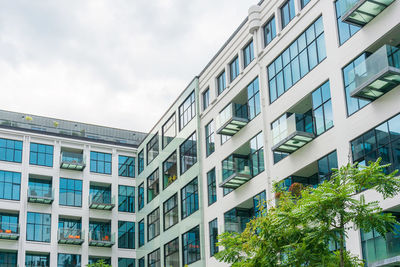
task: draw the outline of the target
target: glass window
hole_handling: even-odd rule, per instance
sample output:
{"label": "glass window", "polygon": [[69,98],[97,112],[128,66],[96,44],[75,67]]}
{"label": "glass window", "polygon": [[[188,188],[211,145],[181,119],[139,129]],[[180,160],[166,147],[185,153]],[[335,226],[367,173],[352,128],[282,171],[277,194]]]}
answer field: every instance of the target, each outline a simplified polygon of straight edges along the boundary
{"label": "glass window", "polygon": [[149,164],[158,156],[159,152],[159,142],[158,133],[156,133],[152,138],[146,145],[147,157],[147,165]]}
{"label": "glass window", "polygon": [[259,85],[258,77],[250,83],[247,87],[248,105],[248,116],[249,120],[251,120],[259,114],[261,110],[260,106],[260,102]]}
{"label": "glass window", "polygon": [[226,88],[226,84],[225,71],[223,71],[217,78],[217,83],[218,95],[220,95]]}
{"label": "glass window", "polygon": [[130,177],[134,178],[135,176],[135,159],[134,157],[122,156],[121,155],[117,158],[119,159],[118,172],[119,176]]}
{"label": "glass window", "polygon": [[216,202],[217,201],[216,182],[215,168],[214,168],[207,173],[208,199],[208,205],[210,205]]}
{"label": "glass window", "polygon": [[138,154],[138,174],[140,174],[144,169],[144,153],[143,148]]}
{"label": "glass window", "polygon": [[159,236],[160,232],[160,212],[159,208],[157,208],[149,214],[147,219],[148,223],[148,241],[152,240],[153,239],[158,236]]}
{"label": "glass window", "polygon": [[145,243],[145,228],[144,219],[143,219],[139,222],[138,226],[139,230],[138,228],[138,246],[140,247],[144,245]]}
{"label": "glass window", "polygon": [[326,58],[324,35],[322,21],[322,17],[320,17],[312,24],[287,48],[267,67],[270,98],[270,103],[273,102],[289,89],[317,65]]}
{"label": "glass window", "polygon": [[178,267],[180,266],[179,253],[179,238],[177,238],[164,245],[164,266],[169,267]]}
{"label": "glass window", "polygon": [[58,238],[64,240],[79,239],[83,239],[82,227],[80,219],[75,219],[59,218],[58,222],[59,236]]}
{"label": "glass window", "polygon": [[154,199],[159,193],[159,174],[158,167],[147,179],[147,203],[148,203]]}
{"label": "glass window", "polygon": [[230,66],[230,80],[231,82],[238,76],[240,72],[239,65],[239,59],[237,55],[232,61],[229,66]]}
{"label": "glass window", "polygon": [[39,267],[37,266],[44,267],[49,267],[50,265],[50,256],[48,255],[42,255],[26,253],[25,262],[25,266],[28,267]]}
{"label": "glass window", "polygon": [[162,127],[162,143],[164,149],[172,140],[173,140],[176,135],[176,121],[175,112],[165,123]]}
{"label": "glass window", "polygon": [[134,222],[122,221],[118,221],[118,248],[133,249],[135,248],[135,224]]}
{"label": "glass window", "polygon": [[9,267],[18,266],[17,263],[17,252],[10,252],[0,251],[0,264],[5,264],[2,266]]}
{"label": "glass window", "polygon": [[183,264],[190,264],[197,261],[201,259],[200,252],[200,241],[199,226],[196,226],[196,227],[190,230],[184,234],[182,236],[182,242],[183,260]]}
{"label": "glass window", "polygon": [[319,135],[323,133],[332,127],[333,127],[333,119],[331,99],[330,90],[330,86],[329,81],[321,86],[312,93],[313,112],[316,134]]}
{"label": "glass window", "polygon": [[138,190],[138,209],[141,210],[144,206],[144,183],[143,183],[139,185]]}
{"label": "glass window", "polygon": [[135,211],[135,187],[129,186],[119,185],[118,200],[118,211],[134,213]]}
{"label": "glass window", "polygon": [[253,41],[251,41],[243,50],[243,58],[244,68],[245,68],[254,60],[254,56]]}
{"label": "glass window", "polygon": [[285,2],[285,3],[281,8],[281,16],[282,22],[281,20],[282,25],[282,29],[286,27],[289,23],[295,16],[295,9],[294,0],[289,0]]}
{"label": "glass window", "polygon": [[207,108],[210,104],[210,92],[208,87],[203,93],[202,95],[203,103],[203,110],[206,110]]}
{"label": "glass window", "polygon": [[336,11],[337,23],[339,39],[340,46],[344,43],[349,39],[362,28],[358,27],[360,26],[353,25],[342,21],[341,16],[344,11],[345,11],[346,7],[346,1],[348,0],[339,0],[335,2]]}
{"label": "glass window", "polygon": [[225,135],[220,135],[221,137],[220,136],[221,145],[222,145],[226,142],[231,139],[231,136]]}
{"label": "glass window", "polygon": [[336,150],[335,150],[317,161],[318,167],[318,173],[319,179],[318,183],[321,183],[326,180],[329,180],[333,172],[332,169],[337,168],[338,168],[337,155]]}
{"label": "glass window", "polygon": [[266,47],[276,36],[276,28],[275,17],[272,17],[265,25],[263,29],[264,31],[264,46]]}
{"label": "glass window", "polygon": [[90,171],[96,173],[111,174],[112,157],[111,154],[91,151],[90,154]]}
{"label": "glass window", "polygon": [[[19,234],[19,218],[18,214],[0,213],[0,232],[11,233]],[[2,262],[0,257],[0,267]]]}
{"label": "glass window", "polygon": [[182,213],[181,215],[182,219],[183,219],[189,216],[199,209],[198,192],[198,184],[197,177],[189,183],[184,187],[181,190],[181,205]]}
{"label": "glass window", "polygon": [[266,207],[266,192],[264,191],[260,193],[253,197],[253,202],[254,216],[257,217],[261,215],[261,207],[267,208]]}
{"label": "glass window", "polygon": [[80,267],[81,265],[81,255],[73,254],[65,254],[59,253],[58,256],[58,267]]}
{"label": "glass window", "polygon": [[51,167],[53,166],[53,146],[51,145],[47,145],[34,143],[30,143],[30,164],[33,165],[37,165]]}
{"label": "glass window", "polygon": [[181,131],[192,119],[196,114],[195,96],[195,92],[193,91],[185,100],[179,107],[179,127]]}
{"label": "glass window", "polygon": [[22,161],[22,150],[23,142],[21,141],[12,140],[1,138],[0,139],[0,161],[16,162],[21,163]]}
{"label": "glass window", "polygon": [[118,267],[135,267],[135,259],[131,258],[118,258]]}
{"label": "glass window", "polygon": [[167,159],[167,160],[163,162],[163,189],[165,189],[166,188],[176,180],[178,176],[177,169],[177,154],[175,150]]}
{"label": "glass window", "polygon": [[301,8],[303,8],[312,0],[301,0]]}
{"label": "glass window", "polygon": [[49,214],[40,213],[28,212],[27,215],[27,236],[26,240],[31,241],[46,242],[50,243],[51,235],[51,215]]}
{"label": "glass window", "polygon": [[6,171],[0,170],[0,199],[16,200],[20,200],[21,175],[21,173]]}
{"label": "glass window", "polygon": [[210,256],[214,256],[219,250],[218,245],[217,247],[218,237],[218,222],[216,217],[215,219],[209,222],[209,229],[210,247]]}
{"label": "glass window", "polygon": [[166,201],[165,201],[163,205],[164,217],[164,231],[168,229],[177,223],[178,223],[178,198],[177,193],[170,198]]}
{"label": "glass window", "polygon": [[342,69],[346,99],[347,111],[348,116],[352,115],[363,107],[367,105],[370,101],[357,98],[351,97],[350,92],[355,89],[355,79],[356,75],[355,71],[355,67],[362,62],[364,62],[367,57],[368,56],[364,53],[351,62]]}
{"label": "glass window", "polygon": [[214,127],[213,120],[211,120],[205,127],[206,148],[206,156],[208,156],[212,154],[215,150],[215,144]]}
{"label": "glass window", "polygon": [[161,267],[160,250],[161,249],[158,249],[148,254],[148,267]]}
{"label": "glass window", "polygon": [[255,176],[264,171],[265,167],[264,166],[264,161],[263,140],[263,134],[261,131],[257,136],[253,137],[250,141],[250,149],[251,153],[250,156],[252,164],[252,176]]}
{"label": "glass window", "polygon": [[386,121],[355,139],[351,141],[352,155],[353,162],[357,162],[365,166],[370,161],[376,161],[378,157],[382,158],[381,164],[392,164],[384,171],[387,173],[400,169],[400,141],[399,137],[400,131],[400,114]]}
{"label": "glass window", "polygon": [[82,205],[82,182],[81,180],[77,180],[65,178],[60,178],[60,190],[59,203],[60,205],[81,207]]}
{"label": "glass window", "polygon": [[197,143],[196,132],[193,133],[193,134],[180,145],[180,173],[182,174],[185,172],[197,162]]}
{"label": "glass window", "polygon": [[142,259],[141,257],[138,261],[138,265],[140,265],[137,267],[145,267],[145,260],[143,256]]}

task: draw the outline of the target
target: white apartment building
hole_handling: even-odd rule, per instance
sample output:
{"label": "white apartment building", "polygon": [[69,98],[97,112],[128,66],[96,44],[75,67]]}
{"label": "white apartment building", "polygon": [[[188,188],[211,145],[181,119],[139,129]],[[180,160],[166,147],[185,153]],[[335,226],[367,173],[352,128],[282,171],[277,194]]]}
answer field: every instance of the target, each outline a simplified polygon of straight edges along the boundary
{"label": "white apartment building", "polygon": [[[329,178],[331,169],[351,161],[363,164],[382,156],[384,163],[392,163],[390,170],[400,169],[400,11],[400,2],[395,0],[281,0],[263,1],[249,9],[249,15],[199,75],[195,77],[147,135],[140,133],[4,111],[0,116],[0,266],[83,266],[102,257],[114,266],[164,267],[203,266],[229,266],[212,257],[219,249],[215,246],[216,236],[224,231],[243,231],[247,222],[257,214],[259,203],[265,200],[274,205],[273,183],[287,189],[295,182],[313,186]],[[400,238],[393,234],[386,239],[374,233],[355,231],[348,236],[346,248],[366,261],[369,266],[400,266]],[[395,213],[399,211],[400,202],[398,197],[379,202],[384,209]],[[376,200],[375,192],[364,191],[367,199]]]}

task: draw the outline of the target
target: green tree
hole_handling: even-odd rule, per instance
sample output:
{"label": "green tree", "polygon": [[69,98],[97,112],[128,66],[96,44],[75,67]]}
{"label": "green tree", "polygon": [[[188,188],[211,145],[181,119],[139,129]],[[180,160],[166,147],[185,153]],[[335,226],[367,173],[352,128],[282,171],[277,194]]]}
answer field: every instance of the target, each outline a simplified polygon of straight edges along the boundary
{"label": "green tree", "polygon": [[100,261],[99,259],[96,263],[88,264],[87,267],[113,267],[110,265],[105,263],[105,262],[102,258]]}
{"label": "green tree", "polygon": [[[267,211],[263,210],[260,216],[251,220],[243,233],[224,233],[219,236],[219,245],[225,248],[215,255],[217,259],[231,264],[235,267],[276,266],[339,266],[343,267],[362,266],[363,262],[348,252],[345,247],[345,239],[349,231],[361,229],[367,232],[374,229],[383,236],[388,232],[392,232],[397,223],[395,217],[389,213],[384,213],[380,207],[378,201],[367,202],[362,191],[369,189],[374,190],[385,199],[394,197],[400,190],[400,178],[396,176],[397,171],[387,175],[384,171],[389,165],[380,165],[380,158],[375,162],[370,162],[367,167],[356,164],[348,164],[333,172],[331,179],[320,184],[317,188],[305,187],[298,185],[292,187],[292,192],[278,191],[275,195],[279,197],[278,204]],[[332,252],[329,248],[329,242],[336,242],[339,247],[338,251]]]}

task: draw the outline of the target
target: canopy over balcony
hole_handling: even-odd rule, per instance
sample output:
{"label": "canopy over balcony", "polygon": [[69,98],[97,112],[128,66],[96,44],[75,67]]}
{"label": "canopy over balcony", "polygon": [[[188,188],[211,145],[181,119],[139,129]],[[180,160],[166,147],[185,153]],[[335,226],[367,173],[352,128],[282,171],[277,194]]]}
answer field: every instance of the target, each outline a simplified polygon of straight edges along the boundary
{"label": "canopy over balcony", "polygon": [[231,103],[221,111],[218,115],[216,119],[216,123],[217,133],[220,134],[232,136],[242,129],[249,121],[248,116],[247,104],[241,104]]}
{"label": "canopy over balcony", "polygon": [[81,229],[62,228],[58,230],[58,243],[62,244],[81,245],[84,241],[84,231],[80,230]]}
{"label": "canopy over balcony", "polygon": [[106,193],[93,193],[89,195],[89,208],[93,209],[108,210],[112,210],[115,206],[115,196],[111,197],[110,194]]}
{"label": "canopy over balcony", "polygon": [[49,189],[39,190],[36,188],[29,187],[28,190],[28,202],[35,203],[46,204],[50,204],[53,202],[54,198],[54,189]]}
{"label": "canopy over balcony", "polygon": [[82,153],[71,152],[67,151],[62,151],[61,154],[60,164],[60,168],[74,170],[82,171],[85,167],[86,166],[84,158]]}
{"label": "canopy over balcony", "polygon": [[235,189],[247,182],[252,178],[251,169],[251,164],[248,155],[239,155],[233,154],[223,161],[222,180],[219,185],[220,187],[224,188],[228,188]]}
{"label": "canopy over balcony", "polygon": [[355,67],[354,71],[355,79],[355,84],[354,88],[351,92],[351,96],[363,99],[371,100],[373,101],[394,88],[400,84],[400,48],[385,45],[379,49],[365,60]]}
{"label": "canopy over balcony", "polygon": [[305,114],[299,114],[293,113],[287,117],[282,119],[278,127],[272,128],[272,137],[273,143],[272,150],[278,152],[292,153],[311,141],[316,137],[313,131],[313,119],[311,115]]}
{"label": "canopy over balcony", "polygon": [[389,5],[395,1],[393,0],[343,0],[342,3],[341,10],[343,11],[341,19],[344,22],[359,26],[364,26],[377,16]]}
{"label": "canopy over balcony", "polygon": [[0,239],[14,240],[18,240],[19,238],[19,225],[15,223],[1,222],[0,223]]}
{"label": "canopy over balcony", "polygon": [[106,247],[112,247],[115,243],[115,233],[112,233],[104,231],[90,231],[89,234],[89,246]]}

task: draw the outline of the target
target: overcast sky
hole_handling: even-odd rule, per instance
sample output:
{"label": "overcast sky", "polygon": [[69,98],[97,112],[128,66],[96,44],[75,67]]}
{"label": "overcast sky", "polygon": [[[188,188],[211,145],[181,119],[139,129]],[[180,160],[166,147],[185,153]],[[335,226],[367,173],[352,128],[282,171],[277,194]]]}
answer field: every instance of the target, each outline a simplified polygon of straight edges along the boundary
{"label": "overcast sky", "polygon": [[8,110],[140,131],[148,131],[152,127],[190,81],[199,73],[247,15],[248,8],[258,0],[93,0],[11,0],[0,0],[0,109]]}

